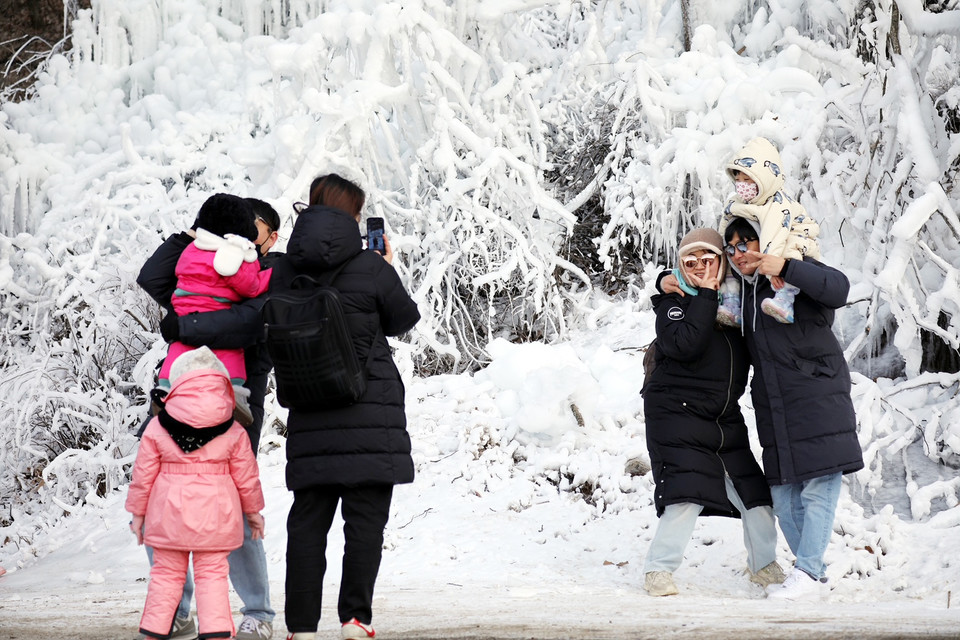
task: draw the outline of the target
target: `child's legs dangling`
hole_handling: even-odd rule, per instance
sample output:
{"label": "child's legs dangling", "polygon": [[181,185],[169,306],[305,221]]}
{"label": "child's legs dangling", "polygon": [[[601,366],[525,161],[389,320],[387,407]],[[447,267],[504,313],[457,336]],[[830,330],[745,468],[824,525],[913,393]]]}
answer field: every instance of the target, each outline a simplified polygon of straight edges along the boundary
{"label": "child's legs dangling", "polygon": [[160,637],[166,636],[172,628],[176,612],[181,599],[189,562],[189,552],[153,548],[153,565],[151,569],[147,596],[140,624],[141,630]]}
{"label": "child's legs dangling", "polygon": [[739,327],[742,322],[742,311],[740,289],[740,278],[728,273],[720,287],[721,304],[718,308],[717,320],[722,325],[735,327]]}
{"label": "child's legs dangling", "polygon": [[234,390],[235,402],[234,418],[245,428],[253,424],[254,419],[249,402],[251,391],[247,388],[243,386],[244,381],[233,378],[231,381]]}
{"label": "child's legs dangling", "polygon": [[212,637],[232,637],[234,632],[229,595],[228,572],[228,551],[212,551],[210,552],[193,552],[195,592],[199,632],[201,636]]}
{"label": "child's legs dangling", "polygon": [[776,290],[773,298],[764,299],[761,304],[761,310],[767,315],[772,317],[782,323],[794,323],[794,299],[801,290],[797,287],[788,283],[784,283],[784,286]]}

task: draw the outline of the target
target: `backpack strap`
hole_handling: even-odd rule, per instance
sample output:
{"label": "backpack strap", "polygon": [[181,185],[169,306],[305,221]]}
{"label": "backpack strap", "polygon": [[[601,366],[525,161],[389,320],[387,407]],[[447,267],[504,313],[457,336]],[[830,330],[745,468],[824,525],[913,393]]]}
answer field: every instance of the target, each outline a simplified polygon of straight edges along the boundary
{"label": "backpack strap", "polygon": [[340,264],[336,269],[322,273],[320,281],[325,285],[332,286],[332,284],[343,269],[357,257],[355,256]]}
{"label": "backpack strap", "polygon": [[[329,286],[335,288],[332,284],[343,269],[358,256],[356,255],[342,263],[334,269],[324,272],[317,278],[304,274],[296,275],[291,282],[291,288],[298,288],[296,282],[307,283],[306,286]],[[366,359],[364,363],[364,372],[367,372],[372,355],[374,346],[377,340],[382,334],[382,327],[378,326],[377,332],[371,342]]]}
{"label": "backpack strap", "polygon": [[[353,261],[360,253],[343,262],[335,269],[322,274],[324,284],[333,287],[333,283],[344,267]],[[382,333],[382,327],[378,325],[377,332],[372,340],[368,349],[368,353],[363,368],[365,375],[368,371],[368,369],[376,341]],[[324,277],[328,275],[329,273],[329,277]]]}

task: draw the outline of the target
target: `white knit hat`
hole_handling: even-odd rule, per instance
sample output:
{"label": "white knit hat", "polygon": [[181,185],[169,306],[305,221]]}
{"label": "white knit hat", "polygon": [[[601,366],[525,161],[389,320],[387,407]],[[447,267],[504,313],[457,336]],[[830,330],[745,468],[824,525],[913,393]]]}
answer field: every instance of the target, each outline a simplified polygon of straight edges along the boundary
{"label": "white knit hat", "polygon": [[227,369],[216,355],[207,346],[202,346],[198,348],[184,353],[177,357],[172,364],[168,378],[171,384],[175,383],[176,379],[187,372],[202,369],[212,369],[222,373],[225,377],[229,378],[229,374]]}

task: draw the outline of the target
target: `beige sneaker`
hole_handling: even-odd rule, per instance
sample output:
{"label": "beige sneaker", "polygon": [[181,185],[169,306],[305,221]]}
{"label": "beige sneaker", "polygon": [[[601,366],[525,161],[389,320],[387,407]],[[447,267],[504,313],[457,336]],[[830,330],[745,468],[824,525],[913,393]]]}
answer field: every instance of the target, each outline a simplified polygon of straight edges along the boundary
{"label": "beige sneaker", "polygon": [[747,569],[750,581],[764,588],[773,584],[782,584],[786,578],[786,576],[779,564],[775,561],[758,570],[755,574]]}
{"label": "beige sneaker", "polygon": [[[174,624],[170,636],[170,640],[196,640],[198,637],[198,631],[195,619],[191,616],[190,618],[175,618]],[[148,636],[141,634],[137,636],[137,640],[151,640]]]}
{"label": "beige sneaker", "polygon": [[271,640],[273,631],[272,622],[257,619],[246,614],[242,619],[233,640]]}
{"label": "beige sneaker", "polygon": [[665,571],[653,571],[645,574],[644,589],[652,596],[665,596],[674,595],[679,593],[672,577],[672,573]]}

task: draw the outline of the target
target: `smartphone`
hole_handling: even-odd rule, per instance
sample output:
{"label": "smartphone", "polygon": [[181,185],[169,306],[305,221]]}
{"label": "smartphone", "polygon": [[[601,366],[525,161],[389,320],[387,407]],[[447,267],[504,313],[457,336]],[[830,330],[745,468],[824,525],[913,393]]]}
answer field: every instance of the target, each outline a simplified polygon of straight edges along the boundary
{"label": "smartphone", "polygon": [[367,232],[367,249],[376,250],[382,255],[385,255],[384,231],[384,220],[380,217],[369,217],[366,222]]}

